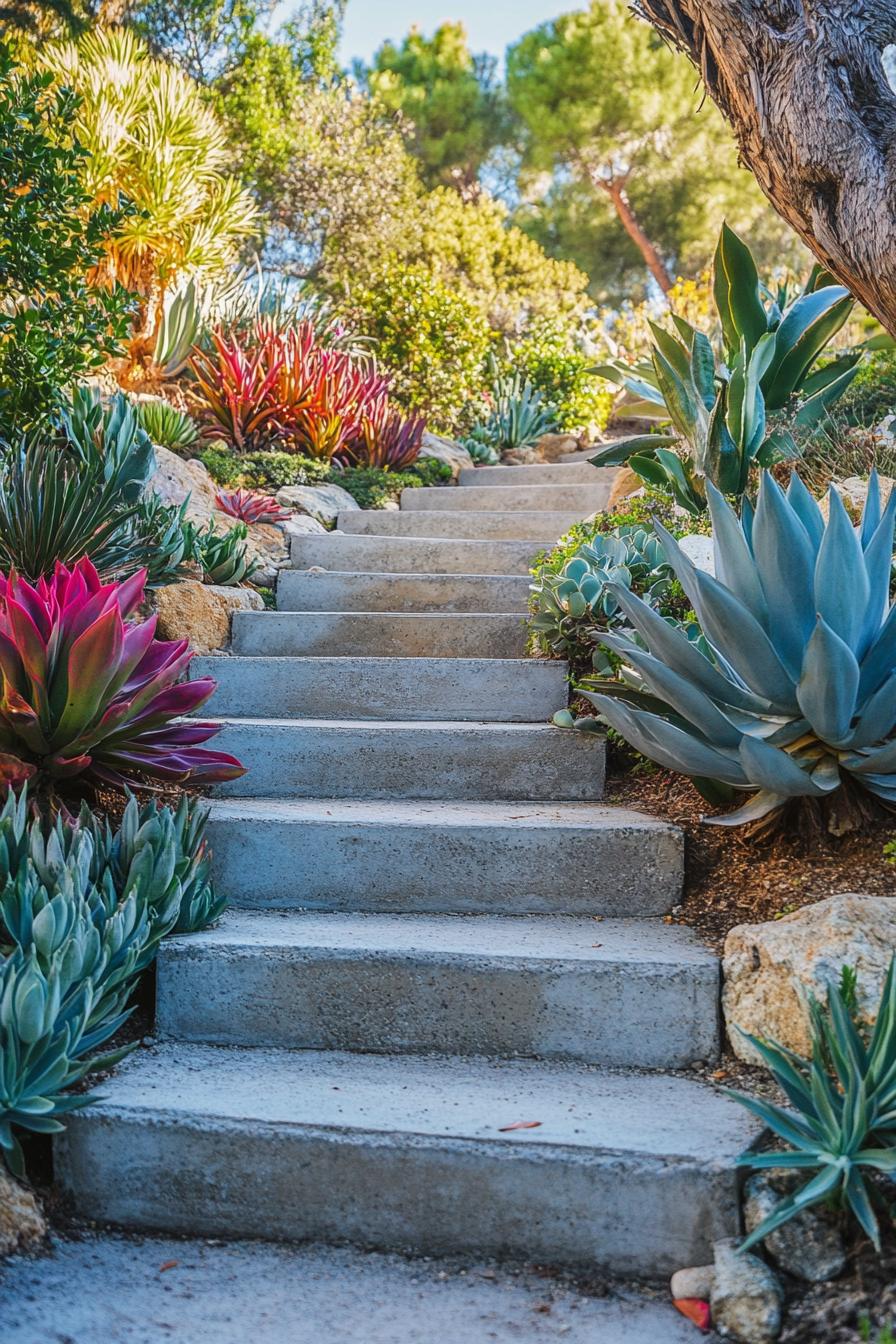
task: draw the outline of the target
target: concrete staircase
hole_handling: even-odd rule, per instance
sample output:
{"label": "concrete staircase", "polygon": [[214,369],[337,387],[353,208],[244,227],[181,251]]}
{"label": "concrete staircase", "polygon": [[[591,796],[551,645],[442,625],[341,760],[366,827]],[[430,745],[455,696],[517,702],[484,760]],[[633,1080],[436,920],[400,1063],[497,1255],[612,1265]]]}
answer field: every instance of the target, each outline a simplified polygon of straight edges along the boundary
{"label": "concrete staircase", "polygon": [[217,677],[221,741],[251,768],[246,778],[220,790],[209,825],[218,881],[234,905],[217,929],[163,943],[158,966],[158,1045],[133,1056],[104,1086],[104,1101],[71,1117],[59,1150],[60,1173],[84,1215],[128,1226],[193,1234],[343,1241],[421,1252],[501,1255],[651,1277],[707,1259],[712,1239],[737,1231],[736,1157],[756,1133],[746,1113],[715,1091],[674,1071],[715,1058],[719,1047],[717,962],[685,929],[661,920],[680,896],[683,866],[681,835],[663,822],[603,804],[603,742],[550,727],[550,715],[566,701],[564,665],[524,658],[527,566],[572,521],[606,505],[608,480],[586,464],[465,471],[458,489],[406,490],[400,511],[340,516],[340,532],[294,541],[294,569],[281,577],[277,613],[238,613],[231,655],[196,660],[194,672]]}

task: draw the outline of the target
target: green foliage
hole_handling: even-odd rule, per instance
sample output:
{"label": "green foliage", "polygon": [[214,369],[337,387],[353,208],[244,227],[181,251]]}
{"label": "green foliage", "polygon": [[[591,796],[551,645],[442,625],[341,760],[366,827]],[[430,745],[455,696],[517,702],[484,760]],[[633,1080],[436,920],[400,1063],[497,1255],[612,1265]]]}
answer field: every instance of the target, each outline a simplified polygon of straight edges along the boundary
{"label": "green foliage", "polygon": [[607,424],[613,399],[603,380],[594,374],[594,359],[582,349],[570,327],[561,321],[548,319],[534,323],[522,337],[509,343],[502,362],[528,380],[553,411],[559,431],[596,436]]}
{"label": "green foliage", "polygon": [[281,452],[264,452],[237,457],[221,449],[207,449],[201,459],[215,480],[224,485],[256,489],[277,490],[289,485],[312,485],[330,482],[339,485],[352,495],[362,508],[381,508],[400,499],[401,489],[442,484],[451,479],[451,471],[447,464],[432,458],[419,458],[412,468],[404,471],[387,470],[379,468],[339,468],[318,460]]}
{"label": "green foliage", "polygon": [[153,443],[176,452],[184,452],[195,444],[199,436],[198,426],[191,417],[162,399],[138,402],[135,408],[140,424]]}
{"label": "green foliage", "polygon": [[360,328],[373,338],[383,368],[392,375],[393,398],[406,410],[423,412],[435,432],[451,432],[463,426],[472,400],[485,385],[485,360],[491,344],[487,323],[469,299],[437,280],[425,268],[394,263],[386,267],[369,289],[354,295],[354,315]]}
{"label": "green foliage", "polygon": [[146,587],[151,590],[175,583],[185,577],[189,563],[195,559],[195,530],[187,518],[188,499],[178,506],[165,504],[159,495],[151,494],[140,499],[119,543],[120,559],[115,567],[123,573],[146,569]]}
{"label": "green foliage", "polygon": [[490,425],[486,422],[479,421],[462,441],[463,446],[477,465],[497,465],[500,460],[500,454],[494,442]]}
{"label": "green foliage", "polygon": [[[510,104],[522,124],[524,159],[518,221],[554,254],[573,258],[590,277],[593,297],[616,304],[648,282],[646,260],[621,221],[620,206],[628,206],[648,245],[653,245],[670,281],[678,273],[695,274],[709,262],[720,217],[763,240],[765,258],[778,264],[793,257],[799,245],[782,221],[769,209],[752,175],[738,166],[735,142],[720,113],[702,98],[689,61],[671,50],[648,24],[633,21],[626,0],[592,0],[573,13],[565,13],[524,35],[507,53],[507,85]],[[547,191],[543,185],[543,174],[553,174]]]}
{"label": "green foliage", "polygon": [[64,1115],[93,1101],[91,1094],[69,1092],[88,1072],[118,1061],[129,1047],[103,1055],[100,1049],[125,1022],[138,976],[153,960],[161,938],[171,932],[193,932],[217,918],[225,907],[209,880],[209,861],[204,835],[208,815],[183,798],[176,812],[151,802],[141,809],[132,797],[116,830],[83,806],[77,819],[61,813],[52,825],[31,814],[25,789],[18,797],[10,791],[0,815],[0,965],[0,1151],[13,1171],[23,1174],[23,1157],[17,1131],[60,1132]]}
{"label": "green foliage", "polygon": [[162,312],[152,360],[164,377],[173,377],[185,367],[202,330],[203,318],[199,291],[194,278],[190,278],[186,285],[176,292]]}
{"label": "green foliage", "polygon": [[641,640],[606,634],[601,642],[624,662],[624,683],[589,682],[585,691],[608,722],[640,752],[664,767],[754,794],[738,812],[711,819],[717,824],[738,825],[771,817],[793,798],[815,799],[824,811],[849,805],[839,791],[844,782],[886,803],[896,800],[896,628],[889,601],[896,491],[882,511],[877,477],[873,474],[859,532],[855,531],[837,492],[830,491],[828,522],[797,475],[792,476],[786,496],[769,473],[762,473],[756,512],[747,504],[740,519],[710,483],[707,487],[715,540],[716,578],[694,568],[664,528],[658,527],[669,560],[696,613],[706,644],[698,655],[683,635],[658,619],[648,605],[616,584],[612,591]]}
{"label": "green foliage", "polygon": [[788,1145],[788,1150],[745,1154],[739,1164],[757,1170],[772,1169],[797,1170],[814,1174],[796,1193],[782,1201],[743,1243],[746,1250],[805,1209],[823,1201],[835,1200],[849,1209],[879,1252],[882,1244],[869,1178],[880,1172],[891,1177],[896,1171],[896,959],[892,960],[886,979],[876,1023],[867,1041],[839,987],[830,989],[826,1011],[814,998],[810,1000],[812,1053],[808,1062],[775,1042],[748,1037],[790,1102],[792,1110],[744,1094],[731,1093]]}
{"label": "green foliage", "polygon": [[896,413],[896,349],[887,348],[872,352],[858,369],[841,402],[841,408],[846,419],[852,424],[867,427],[874,426],[887,416]]}
{"label": "green foliage", "polygon": [[249,557],[247,543],[248,529],[244,523],[237,523],[225,533],[218,533],[214,521],[210,521],[205,529],[193,532],[193,555],[202,568],[203,582],[223,586],[238,586],[244,581],[250,578],[257,568],[257,562]]}
{"label": "green foliage", "polygon": [[385,107],[405,118],[408,144],[420,164],[427,186],[448,185],[468,192],[475,187],[480,166],[493,147],[502,142],[508,131],[501,92],[495,77],[497,63],[492,56],[471,54],[464,25],[458,22],[442,22],[429,39],[415,26],[399,46],[387,41],[376,52],[372,70],[359,72],[366,77],[369,89]]}
{"label": "green foliage", "polygon": [[[879,1331],[874,1339],[874,1344],[896,1344],[896,1335],[894,1331],[896,1325],[892,1326],[886,1325]],[[867,1344],[871,1344],[873,1324],[867,1316],[862,1316],[859,1321],[860,1338]]]}
{"label": "green foliage", "polygon": [[706,508],[705,481],[727,495],[744,495],[753,465],[767,466],[800,453],[789,424],[809,431],[823,421],[854,376],[861,355],[850,352],[817,365],[827,346],[846,321],[855,302],[843,287],[825,283],[827,277],[816,269],[804,289],[791,300],[785,290],[766,303],[750,249],[724,224],[714,260],[713,291],[724,343],[719,357],[706,334],[676,315],[673,334],[651,323],[655,341],[651,365],[632,367],[620,362],[603,366],[600,372],[626,389],[637,402],[631,411],[672,425],[672,432],[617,441],[591,459],[597,465],[627,464],[648,483],[669,490],[680,506],[695,514]]}
{"label": "green foliage", "polygon": [[182,68],[194,79],[206,84],[222,76],[238,62],[259,21],[266,18],[271,7],[267,0],[139,0],[128,16],[128,21],[155,51]]}
{"label": "green foliage", "polygon": [[0,436],[10,437],[45,424],[63,403],[66,390],[79,379],[99,368],[126,334],[133,302],[120,284],[108,290],[86,279],[102,255],[107,240],[122,224],[126,214],[105,204],[94,204],[80,183],[86,152],[72,135],[72,125],[79,112],[79,100],[67,88],[54,88],[51,75],[17,70],[8,49],[0,44],[0,280]]}

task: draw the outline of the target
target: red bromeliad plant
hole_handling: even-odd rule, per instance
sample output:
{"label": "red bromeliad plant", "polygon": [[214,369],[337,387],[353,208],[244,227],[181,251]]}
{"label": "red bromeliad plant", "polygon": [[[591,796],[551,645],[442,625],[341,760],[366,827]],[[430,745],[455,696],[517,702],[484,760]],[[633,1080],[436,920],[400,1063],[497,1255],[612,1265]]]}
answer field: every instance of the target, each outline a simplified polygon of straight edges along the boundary
{"label": "red bromeliad plant", "polygon": [[0,577],[0,776],[10,784],[35,776],[45,784],[77,777],[79,782],[123,787],[155,781],[211,782],[239,777],[245,771],[236,758],[201,746],[219,730],[216,724],[178,721],[204,705],[216,687],[212,678],[181,681],[192,655],[187,641],[165,642],[154,639],[156,618],[125,624],[143,600],[145,570],[120,583],[102,584],[93,564],[84,557],[71,570],[59,563],[52,577],[33,586],[13,574]]}
{"label": "red bromeliad plant", "polygon": [[399,468],[410,464],[418,454],[424,426],[422,420],[405,421],[389,400],[390,381],[369,358],[355,356],[345,350],[323,345],[312,321],[306,318],[287,331],[279,331],[262,321],[253,328],[251,354],[235,334],[213,333],[214,354],[196,353],[191,366],[205,401],[210,433],[223,433],[239,452],[273,447],[327,461],[337,460],[345,464]]}
{"label": "red bromeliad plant", "polygon": [[247,524],[280,522],[288,520],[292,516],[289,510],[282,508],[274,497],[241,489],[233,491],[218,491],[215,498],[216,506],[220,511]]}

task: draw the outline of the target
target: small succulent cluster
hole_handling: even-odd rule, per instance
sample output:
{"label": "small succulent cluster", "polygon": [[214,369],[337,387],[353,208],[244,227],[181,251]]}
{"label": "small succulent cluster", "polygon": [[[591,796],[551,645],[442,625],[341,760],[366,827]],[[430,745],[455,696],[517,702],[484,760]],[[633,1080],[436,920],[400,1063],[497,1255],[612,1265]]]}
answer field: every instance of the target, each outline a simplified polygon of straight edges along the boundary
{"label": "small succulent cluster", "polygon": [[201,568],[203,583],[221,586],[237,586],[250,578],[257,568],[257,562],[249,556],[247,543],[248,531],[246,523],[240,521],[223,534],[218,532],[213,521],[210,521],[204,530],[191,529],[192,555]]}
{"label": "small succulent cluster", "polygon": [[636,634],[604,633],[600,641],[623,662],[623,681],[588,681],[583,688],[608,723],[647,757],[674,771],[753,794],[742,809],[712,820],[731,826],[774,816],[790,799],[805,798],[834,803],[845,781],[861,796],[896,802],[896,605],[890,602],[896,490],[882,509],[878,479],[872,475],[860,526],[855,529],[836,490],[828,494],[828,519],[795,473],[785,494],[770,473],[762,474],[756,511],[745,501],[740,518],[711,483],[707,487],[714,532],[715,577],[696,569],[662,525],[655,525],[670,564],[695,610],[704,638],[701,650],[621,583],[609,587]]}
{"label": "small succulent cluster", "polygon": [[503,452],[531,446],[543,435],[557,429],[556,414],[545,401],[541,393],[534,389],[530,381],[518,372],[500,373],[493,359],[490,364],[492,382],[488,397],[488,409],[463,442],[475,461],[484,465],[497,464]]}
{"label": "small succulent cluster", "polygon": [[241,454],[271,449],[304,454],[311,458],[351,465],[374,465],[398,470],[410,465],[419,455],[425,423],[419,417],[405,419],[389,398],[390,382],[370,358],[322,341],[319,324],[309,317],[284,330],[269,321],[259,320],[247,338],[236,330],[211,332],[211,351],[196,350],[191,364],[198,391],[203,398],[209,424]]}
{"label": "small succulent cluster", "polygon": [[830,988],[826,1009],[810,997],[812,1055],[805,1061],[775,1042],[749,1037],[793,1109],[739,1093],[731,1093],[787,1145],[786,1151],[749,1151],[739,1163],[754,1170],[775,1169],[804,1172],[809,1179],[754,1229],[744,1243],[744,1248],[754,1245],[806,1208],[826,1200],[848,1207],[879,1252],[881,1248],[880,1228],[868,1178],[878,1174],[891,1178],[896,1174],[896,959],[890,963],[875,1024],[869,1036],[857,1022],[845,983]]}
{"label": "small succulent cluster", "polygon": [[136,403],[136,411],[141,426],[154,444],[178,452],[184,452],[195,444],[199,437],[198,427],[192,418],[163,399],[154,399]]}
{"label": "small succulent cluster", "polygon": [[242,489],[230,491],[222,490],[217,492],[215,500],[216,506],[220,511],[247,524],[266,523],[274,523],[288,520],[291,516],[290,511],[281,507],[274,497]]}
{"label": "small succulent cluster", "polygon": [[191,932],[206,926],[222,914],[224,902],[211,885],[205,838],[206,813],[182,800],[176,812],[152,803],[141,809],[131,797],[117,830],[99,820],[84,806],[77,818],[61,812],[49,828],[29,807],[26,788],[17,797],[10,792],[0,814],[0,953],[0,1074],[0,1152],[14,1171],[22,1174],[23,1160],[16,1129],[48,1134],[62,1130],[61,1116],[92,1101],[90,1094],[72,1095],[69,1090],[89,1072],[117,1061],[129,1047],[103,1056],[100,1051],[129,1016],[129,1002],[138,976],[152,962],[161,938],[172,932]]}
{"label": "small succulent cluster", "polygon": [[652,608],[661,610],[669,599],[675,583],[675,575],[654,532],[645,526],[636,524],[617,528],[606,534],[595,534],[591,540],[580,545],[574,555],[556,572],[545,566],[536,571],[531,585],[533,614],[530,619],[530,629],[557,654],[565,654],[585,638],[595,644],[600,631],[627,624],[627,619],[613,590],[613,584],[638,591]]}

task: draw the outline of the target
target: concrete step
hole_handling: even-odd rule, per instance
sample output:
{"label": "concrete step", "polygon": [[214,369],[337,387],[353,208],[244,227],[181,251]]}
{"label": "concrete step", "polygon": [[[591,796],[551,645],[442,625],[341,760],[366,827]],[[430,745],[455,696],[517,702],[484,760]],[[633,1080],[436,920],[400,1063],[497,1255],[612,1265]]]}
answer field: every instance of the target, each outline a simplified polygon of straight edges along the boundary
{"label": "concrete step", "polygon": [[215,788],[219,796],[405,799],[551,800],[599,800],[603,792],[605,747],[602,737],[562,731],[548,724],[400,721],[384,722],[226,718],[214,745],[233,754],[248,767],[248,775]]}
{"label": "concrete step", "polygon": [[358,535],[403,536],[466,539],[525,540],[530,538],[538,541],[546,536],[556,539],[566,533],[584,515],[578,510],[539,511],[535,510],[523,511],[505,507],[504,511],[466,512],[460,509],[354,511],[339,515],[338,526],[343,533]]}
{"label": "concrete step", "polygon": [[[737,1103],[698,1083],[678,1076],[607,1072],[573,1064],[227,1048],[177,1043],[139,1051],[103,1084],[103,1100],[70,1116],[58,1147],[57,1171],[82,1217],[134,1227],[212,1236],[354,1243],[426,1253],[481,1253],[655,1278],[711,1258],[712,1241],[738,1232],[736,1157],[756,1135],[757,1125]],[[520,1121],[538,1128],[503,1130]]]}
{"label": "concrete step", "polygon": [[525,618],[519,614],[475,613],[244,612],[235,612],[232,627],[233,654],[252,656],[313,656],[451,658],[519,658],[525,655],[528,636]]}
{"label": "concrete step", "polygon": [[202,936],[171,938],[160,944],[157,986],[157,1025],[162,1035],[217,1044],[390,1052],[423,1052],[572,1059],[609,1066],[679,1069],[718,1056],[718,960],[688,930],[659,921],[540,917],[301,914],[231,912]]}
{"label": "concrete step", "polygon": [[554,546],[557,537],[549,533],[538,539],[514,540],[435,539],[415,537],[389,537],[336,534],[293,537],[291,551],[292,567],[302,570],[318,567],[327,570],[345,572],[453,574],[494,574],[527,575],[537,554]]}
{"label": "concrete step", "polygon": [[664,914],[680,899],[683,868],[683,837],[669,824],[627,810],[579,802],[380,801],[329,799],[284,800],[231,798],[213,800],[208,828],[215,879],[236,905],[244,907],[343,911],[519,914],[532,913],[645,916]]}
{"label": "concrete step", "polygon": [[427,487],[404,489],[401,495],[401,510],[526,511],[569,512],[581,519],[605,507],[609,497],[610,485],[598,478],[594,485],[573,484],[569,485],[539,485],[508,487],[475,485],[461,488]]}
{"label": "concrete step", "polygon": [[567,663],[544,659],[484,659],[348,658],[240,657],[215,655],[192,660],[189,677],[213,676],[218,685],[208,709],[214,716],[378,720],[460,720],[478,722],[544,722],[568,703]]}
{"label": "concrete step", "polygon": [[[565,485],[576,484],[593,485],[598,483],[610,486],[618,468],[594,468],[585,456],[576,463],[557,462],[528,465],[496,465],[461,469],[458,482],[461,487],[474,486],[499,486],[514,487],[532,485]],[[598,450],[592,448],[589,455],[593,455]]]}
{"label": "concrete step", "polygon": [[277,602],[280,611],[361,611],[473,612],[526,613],[528,606],[530,580],[524,575],[380,574],[285,570],[278,577]]}

